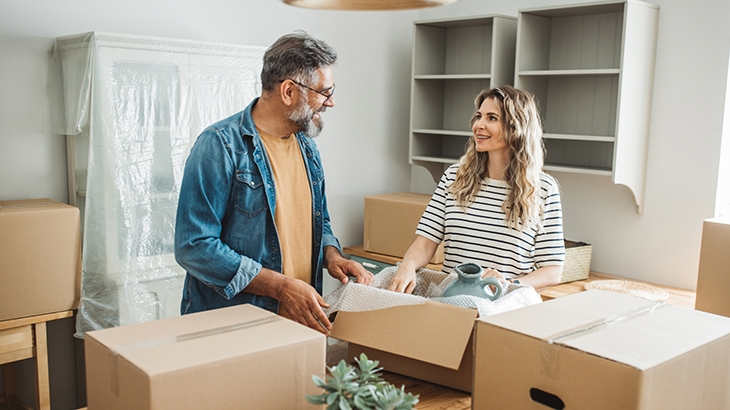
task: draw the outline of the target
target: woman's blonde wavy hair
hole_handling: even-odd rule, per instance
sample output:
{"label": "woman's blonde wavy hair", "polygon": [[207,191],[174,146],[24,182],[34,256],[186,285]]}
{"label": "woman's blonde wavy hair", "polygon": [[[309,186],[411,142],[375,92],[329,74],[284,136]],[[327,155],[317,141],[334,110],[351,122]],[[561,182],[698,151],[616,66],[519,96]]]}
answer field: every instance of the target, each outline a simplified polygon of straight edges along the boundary
{"label": "woman's blonde wavy hair", "polygon": [[[483,90],[475,99],[476,111],[487,98],[492,98],[499,108],[502,125],[502,136],[510,150],[509,164],[505,172],[505,178],[510,188],[507,198],[502,206],[507,226],[522,231],[526,226],[540,227],[543,211],[543,202],[541,198],[540,176],[544,160],[544,151],[541,122],[534,96],[527,92],[506,85],[488,90]],[[448,189],[455,197],[459,205],[464,209],[472,204],[481,188],[482,183],[487,174],[488,152],[477,152],[474,138],[470,138],[466,146],[466,153],[461,159],[454,183]],[[471,120],[472,127],[477,119],[475,114]]]}

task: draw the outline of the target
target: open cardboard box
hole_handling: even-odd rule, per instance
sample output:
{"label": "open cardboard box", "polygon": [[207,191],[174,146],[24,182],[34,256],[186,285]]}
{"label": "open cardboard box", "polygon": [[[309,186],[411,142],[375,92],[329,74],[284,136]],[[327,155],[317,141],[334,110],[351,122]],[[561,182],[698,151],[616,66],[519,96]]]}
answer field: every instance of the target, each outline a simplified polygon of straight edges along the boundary
{"label": "open cardboard box", "polygon": [[326,358],[326,338],[323,334],[254,306],[248,304],[85,333],[88,410],[237,409],[306,409],[320,407],[308,403],[305,396],[322,393],[312,382],[312,374],[324,378]]}
{"label": "open cardboard box", "polygon": [[475,322],[480,313],[487,316],[541,302],[539,294],[531,287],[514,285],[496,302],[470,297],[439,298],[444,287],[456,277],[424,268],[418,272],[418,280],[412,296],[388,291],[387,286],[398,268],[388,267],[376,275],[373,287],[350,283],[325,298],[337,313],[331,333],[332,337],[348,342],[348,359],[352,360],[363,352],[371,359],[378,360],[385,370],[401,374],[468,392],[472,390],[473,362],[472,333]]}
{"label": "open cardboard box", "polygon": [[380,361],[380,366],[386,370],[461,390],[471,392],[473,360],[471,345],[472,330],[478,314],[476,310],[426,300],[423,304],[393,307],[363,312],[338,312],[331,334],[335,338],[348,341],[348,356],[350,360],[364,352],[371,359]]}
{"label": "open cardboard box", "polygon": [[475,369],[472,405],[474,409],[537,409],[550,408],[610,410],[725,409],[730,408],[730,318],[656,302],[619,293],[591,290],[478,320],[475,335]]}

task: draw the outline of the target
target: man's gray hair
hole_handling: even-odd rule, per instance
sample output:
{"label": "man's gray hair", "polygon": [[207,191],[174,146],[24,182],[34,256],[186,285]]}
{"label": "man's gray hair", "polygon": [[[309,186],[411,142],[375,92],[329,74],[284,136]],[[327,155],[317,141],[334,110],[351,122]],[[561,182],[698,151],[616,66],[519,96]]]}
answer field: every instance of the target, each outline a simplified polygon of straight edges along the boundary
{"label": "man's gray hair", "polygon": [[299,30],[281,37],[267,49],[264,55],[261,77],[263,91],[273,91],[277,84],[289,78],[299,81],[311,81],[314,73],[321,67],[334,65],[337,59],[337,52],[325,42],[315,38],[303,31]]}

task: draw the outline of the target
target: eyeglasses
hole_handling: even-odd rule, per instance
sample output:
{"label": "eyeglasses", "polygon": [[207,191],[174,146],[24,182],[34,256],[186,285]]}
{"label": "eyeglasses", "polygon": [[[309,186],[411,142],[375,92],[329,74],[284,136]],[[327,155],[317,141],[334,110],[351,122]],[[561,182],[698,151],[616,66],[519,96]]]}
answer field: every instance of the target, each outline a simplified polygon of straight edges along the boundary
{"label": "eyeglasses", "polygon": [[333,83],[333,86],[323,90],[317,90],[299,82],[292,79],[288,79],[298,85],[308,89],[312,91],[325,97],[325,99],[322,104],[326,104],[333,95],[335,90],[335,86]]}

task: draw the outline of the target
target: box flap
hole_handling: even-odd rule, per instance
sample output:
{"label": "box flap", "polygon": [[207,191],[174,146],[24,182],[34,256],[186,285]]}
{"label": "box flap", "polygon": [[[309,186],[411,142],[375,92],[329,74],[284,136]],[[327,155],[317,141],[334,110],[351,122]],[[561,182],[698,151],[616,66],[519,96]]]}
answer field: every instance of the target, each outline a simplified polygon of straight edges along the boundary
{"label": "box flap", "polygon": [[730,319],[689,309],[658,303],[645,299],[608,291],[591,290],[479,320],[527,335],[574,348],[643,370],[651,368],[730,333]]}
{"label": "box flap", "polygon": [[730,225],[730,215],[727,215],[723,216],[706,219],[704,222],[709,223],[721,225]]}
{"label": "box flap", "polygon": [[363,312],[338,312],[331,334],[332,337],[372,348],[453,369],[458,369],[473,328],[478,311],[430,301],[416,305],[400,306]]}

